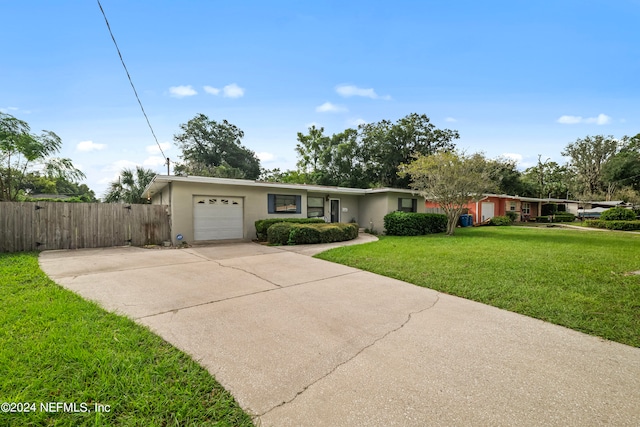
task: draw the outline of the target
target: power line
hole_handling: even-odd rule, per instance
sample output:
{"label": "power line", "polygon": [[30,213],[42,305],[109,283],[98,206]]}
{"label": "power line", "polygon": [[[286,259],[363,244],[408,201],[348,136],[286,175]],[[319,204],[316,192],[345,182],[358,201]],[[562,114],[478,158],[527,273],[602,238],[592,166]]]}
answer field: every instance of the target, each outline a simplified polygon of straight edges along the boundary
{"label": "power line", "polygon": [[168,159],[165,155],[160,145],[146,113],[131,78],[121,53],[111,29],[108,20],[101,4],[99,0],[97,2],[101,11],[110,34],[127,76],[134,93],[137,100],[151,132],[160,151],[168,165]]}

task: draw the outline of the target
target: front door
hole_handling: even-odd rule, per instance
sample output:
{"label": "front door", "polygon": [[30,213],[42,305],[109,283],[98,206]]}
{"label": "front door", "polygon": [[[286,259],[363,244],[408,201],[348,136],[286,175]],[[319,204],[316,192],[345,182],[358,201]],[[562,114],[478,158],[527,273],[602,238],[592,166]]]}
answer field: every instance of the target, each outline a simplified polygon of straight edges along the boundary
{"label": "front door", "polygon": [[334,223],[335,222],[340,222],[340,200],[336,199],[332,199],[330,202],[330,222]]}

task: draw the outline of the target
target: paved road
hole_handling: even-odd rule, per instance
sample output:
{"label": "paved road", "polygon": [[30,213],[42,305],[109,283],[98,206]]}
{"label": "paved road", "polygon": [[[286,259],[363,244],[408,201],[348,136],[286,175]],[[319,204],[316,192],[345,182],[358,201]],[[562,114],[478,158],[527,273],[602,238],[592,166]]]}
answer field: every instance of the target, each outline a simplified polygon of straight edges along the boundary
{"label": "paved road", "polygon": [[366,272],[308,257],[315,248],[275,248],[247,242],[181,249],[150,250],[130,247],[88,250],[42,252],[40,266],[57,282],[110,310],[132,317],[199,361],[234,395],[242,407],[255,416],[257,425],[268,426],[640,426],[640,349],[613,343],[547,323]]}

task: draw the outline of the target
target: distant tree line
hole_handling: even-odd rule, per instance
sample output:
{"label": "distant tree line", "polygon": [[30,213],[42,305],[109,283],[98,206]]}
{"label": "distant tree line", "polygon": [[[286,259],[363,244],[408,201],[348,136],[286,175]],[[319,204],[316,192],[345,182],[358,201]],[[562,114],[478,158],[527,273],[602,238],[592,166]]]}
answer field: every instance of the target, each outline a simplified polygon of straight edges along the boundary
{"label": "distant tree line", "polygon": [[[310,126],[306,133],[298,132],[296,150],[298,160],[296,170],[262,169],[255,152],[242,145],[243,130],[225,120],[218,122],[201,113],[179,127],[180,131],[173,137],[181,153],[174,167],[175,174],[231,178],[363,188],[381,187],[410,188],[412,180],[402,165],[408,165],[416,159],[441,153],[456,152],[455,141],[460,137],[456,130],[436,128],[425,114],[412,113],[394,122],[387,120],[364,124],[328,136],[322,127]],[[640,203],[640,134],[632,137],[586,136],[568,144],[561,153],[570,159],[567,164],[559,164],[539,154],[537,164],[523,171],[517,170],[517,161],[507,158],[486,159],[487,171],[494,192],[524,196],[581,199],[618,199]],[[61,140],[54,132],[44,131],[39,135],[32,134],[27,123],[8,114],[0,113],[0,200],[27,200],[34,194],[50,194],[67,195],[73,201],[96,201],[96,195],[85,185],[77,182],[86,176],[68,159],[55,157],[61,148]],[[141,167],[122,170],[117,180],[112,181],[103,199],[107,202],[147,203],[142,191],[155,175],[154,171]]]}

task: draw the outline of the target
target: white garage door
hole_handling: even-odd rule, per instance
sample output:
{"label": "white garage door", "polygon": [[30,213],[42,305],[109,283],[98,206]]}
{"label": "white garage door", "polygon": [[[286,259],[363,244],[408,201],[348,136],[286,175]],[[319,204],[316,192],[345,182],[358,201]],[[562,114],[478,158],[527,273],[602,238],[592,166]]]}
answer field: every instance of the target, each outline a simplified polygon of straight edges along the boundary
{"label": "white garage door", "polygon": [[494,203],[482,202],[481,207],[482,221],[486,221],[494,216]]}
{"label": "white garage door", "polygon": [[243,199],[239,197],[230,197],[198,196],[194,198],[194,240],[208,240],[239,239],[243,238]]}

